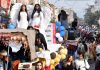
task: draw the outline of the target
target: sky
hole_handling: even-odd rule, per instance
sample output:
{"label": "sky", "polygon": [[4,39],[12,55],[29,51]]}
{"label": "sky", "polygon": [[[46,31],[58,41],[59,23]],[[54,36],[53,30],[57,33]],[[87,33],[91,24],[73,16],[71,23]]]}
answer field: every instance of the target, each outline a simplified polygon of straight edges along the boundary
{"label": "sky", "polygon": [[66,8],[70,8],[74,10],[77,14],[78,17],[83,18],[84,18],[84,15],[86,11],[86,7],[87,9],[90,5],[94,5],[95,0],[47,0],[51,3],[54,4],[59,8],[63,7]]}

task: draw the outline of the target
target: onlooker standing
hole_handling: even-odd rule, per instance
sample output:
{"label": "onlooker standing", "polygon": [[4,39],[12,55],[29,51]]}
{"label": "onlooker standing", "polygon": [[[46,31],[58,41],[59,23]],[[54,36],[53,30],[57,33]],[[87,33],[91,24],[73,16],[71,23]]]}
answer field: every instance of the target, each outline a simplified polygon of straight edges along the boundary
{"label": "onlooker standing", "polygon": [[63,64],[62,70],[73,70],[74,69],[73,56],[68,56],[66,60]]}
{"label": "onlooker standing", "polygon": [[79,53],[79,59],[76,59],[75,61],[76,69],[79,70],[85,70],[89,69],[90,66],[87,61],[84,57],[84,54],[83,53]]}

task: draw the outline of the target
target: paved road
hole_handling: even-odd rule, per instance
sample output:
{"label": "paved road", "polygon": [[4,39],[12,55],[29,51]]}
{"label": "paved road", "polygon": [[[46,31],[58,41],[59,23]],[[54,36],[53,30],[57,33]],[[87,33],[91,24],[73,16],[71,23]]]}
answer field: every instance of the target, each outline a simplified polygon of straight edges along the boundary
{"label": "paved road", "polygon": [[95,70],[95,61],[91,60],[88,61],[90,65],[90,69],[88,70]]}

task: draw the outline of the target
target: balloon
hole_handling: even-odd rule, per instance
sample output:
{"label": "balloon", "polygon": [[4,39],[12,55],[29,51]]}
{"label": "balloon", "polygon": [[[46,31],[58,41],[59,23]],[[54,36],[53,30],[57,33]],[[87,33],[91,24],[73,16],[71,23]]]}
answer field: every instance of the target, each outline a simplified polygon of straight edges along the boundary
{"label": "balloon", "polygon": [[61,48],[64,48],[64,46],[61,46]]}
{"label": "balloon", "polygon": [[42,52],[44,50],[41,48],[39,48],[39,51]]}
{"label": "balloon", "polygon": [[63,42],[63,38],[61,37],[59,37],[58,40],[59,42]]}
{"label": "balloon", "polygon": [[50,62],[50,63],[52,66],[55,62],[55,60],[51,59]]}
{"label": "balloon", "polygon": [[10,23],[8,26],[8,29],[15,29],[16,28],[16,24],[12,23],[14,24]]}
{"label": "balloon", "polygon": [[64,48],[63,47],[59,47],[58,51],[60,54],[60,50]]}
{"label": "balloon", "polygon": [[56,26],[61,26],[61,22],[57,21],[56,22]]}
{"label": "balloon", "polygon": [[61,59],[61,55],[59,54],[58,53],[57,58]]}
{"label": "balloon", "polygon": [[50,70],[56,69],[55,68],[55,66],[54,65],[50,65]]}
{"label": "balloon", "polygon": [[59,38],[60,37],[60,33],[56,33],[56,37]]}
{"label": "balloon", "polygon": [[56,29],[58,29],[58,26],[56,26]]}
{"label": "balloon", "polygon": [[60,52],[60,54],[64,54],[64,49],[62,49],[58,52]]}
{"label": "balloon", "polygon": [[65,27],[64,26],[60,26],[60,31],[64,31],[65,29]]}
{"label": "balloon", "polygon": [[55,58],[54,61],[58,63],[60,62],[60,59],[59,58]]}
{"label": "balloon", "polygon": [[68,51],[65,47],[63,50],[64,50],[63,54],[67,55]]}
{"label": "balloon", "polygon": [[66,55],[62,54],[61,53],[61,58],[62,60],[66,58]]}
{"label": "balloon", "polygon": [[57,66],[59,63],[60,62],[55,62],[54,66]]}
{"label": "balloon", "polygon": [[56,54],[57,53],[53,52],[50,54],[51,58],[51,59],[55,59],[56,58]]}
{"label": "balloon", "polygon": [[60,31],[60,35],[62,38],[65,34],[65,31]]}

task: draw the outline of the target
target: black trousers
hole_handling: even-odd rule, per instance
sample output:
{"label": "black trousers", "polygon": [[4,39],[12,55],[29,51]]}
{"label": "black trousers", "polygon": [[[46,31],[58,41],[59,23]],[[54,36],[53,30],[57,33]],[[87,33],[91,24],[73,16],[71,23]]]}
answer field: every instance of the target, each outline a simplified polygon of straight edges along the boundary
{"label": "black trousers", "polygon": [[95,70],[100,70],[100,61],[96,61],[95,68]]}

